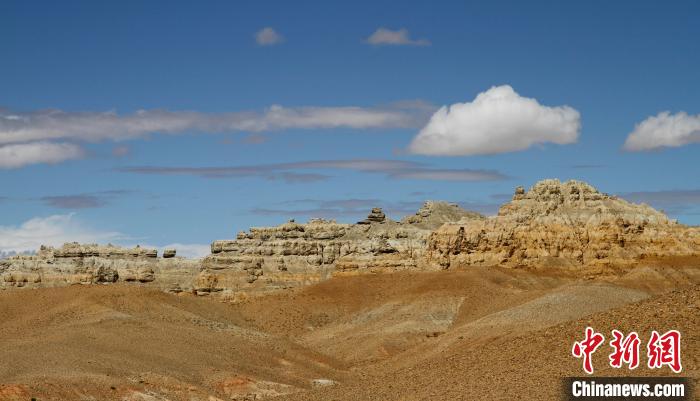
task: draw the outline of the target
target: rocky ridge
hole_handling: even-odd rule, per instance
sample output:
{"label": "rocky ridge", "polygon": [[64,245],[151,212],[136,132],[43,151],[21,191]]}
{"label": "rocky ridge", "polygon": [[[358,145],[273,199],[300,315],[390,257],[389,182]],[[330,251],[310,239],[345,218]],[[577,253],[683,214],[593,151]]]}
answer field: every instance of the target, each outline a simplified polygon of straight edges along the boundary
{"label": "rocky ridge", "polygon": [[381,208],[373,208],[367,218],[355,224],[343,224],[333,220],[315,219],[303,224],[292,220],[275,227],[254,227],[246,232],[239,232],[235,239],[213,241],[210,255],[198,261],[176,257],[176,250],[167,248],[159,258],[156,250],[138,247],[128,248],[70,243],[58,248],[42,247],[36,255],[20,255],[0,260],[0,288],[54,286],[130,282],[174,292],[191,292],[200,295],[216,294],[226,299],[236,299],[247,295],[317,283],[334,275],[350,275],[408,270],[424,270],[478,265],[516,267],[524,266],[569,268],[578,269],[588,266],[631,265],[645,258],[700,254],[700,229],[682,225],[646,205],[633,204],[617,197],[602,193],[586,183],[574,181],[543,180],[528,190],[517,187],[512,200],[501,207],[497,216],[487,218],[451,203],[428,201],[415,214],[396,221],[388,218]]}
{"label": "rocky ridge", "polygon": [[49,287],[76,284],[102,284],[118,282],[133,282],[175,292],[193,292],[199,295],[215,294],[229,299],[244,294],[308,285],[328,278],[335,274],[356,274],[364,272],[382,272],[425,268],[424,255],[431,231],[446,222],[454,222],[466,219],[482,219],[481,215],[461,209],[458,205],[444,202],[427,201],[417,213],[398,222],[386,217],[381,208],[373,208],[366,219],[356,224],[341,224],[333,220],[313,219],[303,225],[293,220],[275,227],[253,227],[247,232],[239,232],[235,239],[214,241],[211,245],[211,254],[200,260],[190,260],[177,257],[175,249],[166,249],[159,259],[156,249],[140,248],[122,248],[110,245],[68,243],[59,248],[42,247],[36,255],[18,255],[0,261],[0,287]]}
{"label": "rocky ridge", "polygon": [[428,260],[443,267],[477,265],[531,266],[546,267],[555,266],[572,268],[584,266],[623,265],[634,263],[643,258],[654,257],[692,255],[700,253],[700,231],[680,224],[645,204],[634,204],[617,197],[600,192],[587,183],[573,180],[565,182],[550,179],[538,182],[526,192],[522,187],[516,188],[512,200],[501,207],[497,216],[485,219],[446,224],[431,235],[428,251]]}
{"label": "rocky ridge", "polygon": [[58,248],[42,246],[36,255],[17,255],[0,261],[0,287],[51,287],[75,284],[95,284],[114,283],[120,281],[126,282],[151,283],[159,278],[158,286],[177,292],[181,285],[187,287],[198,269],[198,262],[174,257],[174,251],[168,252],[168,259],[157,258],[157,250],[138,246],[130,249],[111,245],[81,244],[75,242],[66,244]]}
{"label": "rocky ridge", "polygon": [[292,220],[277,227],[251,228],[248,232],[239,232],[236,239],[215,241],[211,244],[212,254],[202,260],[202,270],[195,285],[195,290],[201,294],[224,291],[228,293],[235,293],[286,288],[314,283],[328,278],[334,274],[355,274],[363,272],[381,272],[425,268],[424,255],[431,230],[446,222],[484,218],[478,214],[464,210],[454,204],[430,201],[425,203],[416,215],[399,222],[388,219],[381,208],[373,208],[366,219],[354,224],[340,224],[333,220],[314,219],[303,225]]}

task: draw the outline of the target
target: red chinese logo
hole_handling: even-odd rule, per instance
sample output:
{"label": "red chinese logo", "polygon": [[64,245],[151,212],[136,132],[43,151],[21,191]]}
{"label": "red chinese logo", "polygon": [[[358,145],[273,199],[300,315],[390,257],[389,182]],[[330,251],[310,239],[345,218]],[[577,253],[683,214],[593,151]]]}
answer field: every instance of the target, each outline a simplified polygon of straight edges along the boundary
{"label": "red chinese logo", "polygon": [[592,355],[604,341],[604,337],[601,333],[596,333],[591,327],[587,327],[585,333],[585,339],[579,342],[575,342],[572,349],[572,353],[574,357],[579,358],[583,357],[583,368],[586,373],[591,374],[593,373],[592,359]]}
{"label": "red chinese logo", "polygon": [[655,331],[653,331],[650,339],[647,345],[648,353],[648,365],[649,369],[660,368],[665,365],[669,366],[675,373],[679,373],[682,369],[680,355],[680,347],[681,333],[675,330],[671,330],[662,335]]}
{"label": "red chinese logo", "polygon": [[611,330],[614,338],[610,343],[610,346],[615,350],[609,355],[610,365],[614,368],[621,368],[623,363],[627,363],[630,370],[635,369],[639,364],[639,350],[640,340],[636,332],[631,332],[626,338],[619,330]]}
{"label": "red chinese logo", "polygon": [[[652,331],[651,336],[647,344],[648,368],[653,369],[667,366],[674,372],[679,374],[682,370],[680,351],[681,333],[676,330],[671,330],[661,335],[656,331]],[[641,341],[639,335],[633,331],[626,336],[620,331],[613,329],[612,334],[613,338],[609,344],[613,350],[609,355],[610,366],[614,368],[621,368],[624,364],[628,364],[628,369],[632,370],[638,367],[640,363],[639,349]],[[584,340],[574,342],[572,349],[572,355],[577,358],[583,358],[583,370],[590,375],[594,372],[592,360],[592,356],[605,340],[603,334],[596,332],[590,327],[586,327]]]}

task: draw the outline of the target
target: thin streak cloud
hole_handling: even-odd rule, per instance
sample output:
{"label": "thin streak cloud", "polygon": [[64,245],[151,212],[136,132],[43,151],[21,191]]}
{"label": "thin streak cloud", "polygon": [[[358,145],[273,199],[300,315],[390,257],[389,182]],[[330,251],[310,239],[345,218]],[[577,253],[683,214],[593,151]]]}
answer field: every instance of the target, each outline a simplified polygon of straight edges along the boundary
{"label": "thin streak cloud", "polygon": [[[293,170],[347,170],[368,173],[382,174],[391,179],[433,180],[444,181],[495,181],[507,179],[506,175],[494,170],[460,169],[437,169],[421,163],[409,161],[374,159],[353,159],[351,160],[328,160],[242,166],[210,167],[172,167],[150,166],[135,166],[118,168],[117,171],[128,173],[163,175],[189,175],[207,178],[233,178],[260,177],[270,179],[274,179],[281,175],[299,176],[305,174],[296,172]],[[328,176],[318,176],[317,180],[324,179]],[[308,181],[315,181],[310,176]]]}

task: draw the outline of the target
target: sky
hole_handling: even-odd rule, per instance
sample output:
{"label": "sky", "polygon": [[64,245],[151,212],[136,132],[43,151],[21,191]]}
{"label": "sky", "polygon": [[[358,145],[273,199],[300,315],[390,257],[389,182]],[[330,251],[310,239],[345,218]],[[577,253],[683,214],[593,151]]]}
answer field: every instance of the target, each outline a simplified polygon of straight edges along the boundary
{"label": "sky", "polygon": [[440,2],[338,1],[277,2],[77,1],[7,1],[0,4],[0,254],[30,251],[42,243],[56,245],[68,241],[177,246],[182,255],[202,256],[213,240],[231,238],[240,230],[318,216],[351,223],[363,218],[373,206],[383,207],[393,219],[414,213],[425,199],[448,200],[488,215],[509,199],[516,185],[528,187],[545,178],[585,180],[602,191],[658,207],[685,224],[700,225],[700,40],[700,2],[600,1],[573,2],[537,1]]}

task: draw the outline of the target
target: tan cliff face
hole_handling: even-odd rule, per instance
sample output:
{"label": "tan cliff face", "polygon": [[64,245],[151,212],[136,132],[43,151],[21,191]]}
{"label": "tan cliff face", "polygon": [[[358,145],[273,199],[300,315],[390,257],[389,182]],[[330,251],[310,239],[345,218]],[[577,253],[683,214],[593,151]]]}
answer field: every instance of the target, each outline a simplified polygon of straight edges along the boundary
{"label": "tan cliff face", "polygon": [[178,290],[181,286],[187,287],[198,270],[198,262],[174,257],[174,250],[169,250],[167,259],[158,258],[156,249],[142,248],[138,246],[133,248],[126,248],[110,245],[67,243],[59,248],[42,246],[36,255],[19,255],[0,261],[0,287],[52,287],[76,284],[102,284],[120,282],[135,282],[143,284],[154,282],[158,276],[158,286],[164,289]]}
{"label": "tan cliff face", "polygon": [[331,220],[313,219],[304,225],[293,221],[274,227],[253,227],[247,232],[240,232],[235,239],[214,241],[211,246],[211,254],[200,261],[174,257],[177,250],[167,249],[159,259],[156,249],[128,248],[70,243],[58,248],[42,247],[36,255],[15,256],[0,262],[0,287],[48,287],[75,284],[88,284],[130,282],[176,292],[193,292],[199,295],[214,294],[225,298],[247,293],[262,292],[311,284],[328,278],[335,274],[357,274],[365,272],[385,272],[428,267],[424,257],[431,231],[447,222],[484,218],[479,214],[467,211],[454,204],[443,202],[427,201],[416,214],[405,218],[400,222],[389,219],[380,208],[373,208],[367,218],[355,224],[341,224]]}
{"label": "tan cliff face", "polygon": [[355,224],[339,224],[332,220],[314,219],[303,225],[292,221],[276,227],[252,228],[247,232],[240,232],[235,240],[221,240],[212,243],[212,254],[202,260],[202,271],[195,285],[197,293],[227,291],[239,292],[281,289],[314,283],[328,278],[334,274],[355,274],[365,272],[381,272],[425,268],[424,255],[431,230],[446,222],[466,219],[483,218],[479,214],[467,211],[454,204],[429,201],[415,214],[399,222],[389,219],[380,208],[373,208],[367,218]]}
{"label": "tan cliff face", "polygon": [[649,257],[692,255],[700,253],[700,236],[697,229],[684,226],[670,219],[664,214],[646,205],[638,205],[600,192],[588,184],[573,180],[562,183],[557,180],[542,180],[526,191],[521,187],[516,189],[512,201],[502,206],[496,216],[482,220],[475,220],[457,224],[446,224],[431,235],[428,252],[430,262],[444,267],[476,265],[537,266],[573,267],[617,264],[624,265]]}

